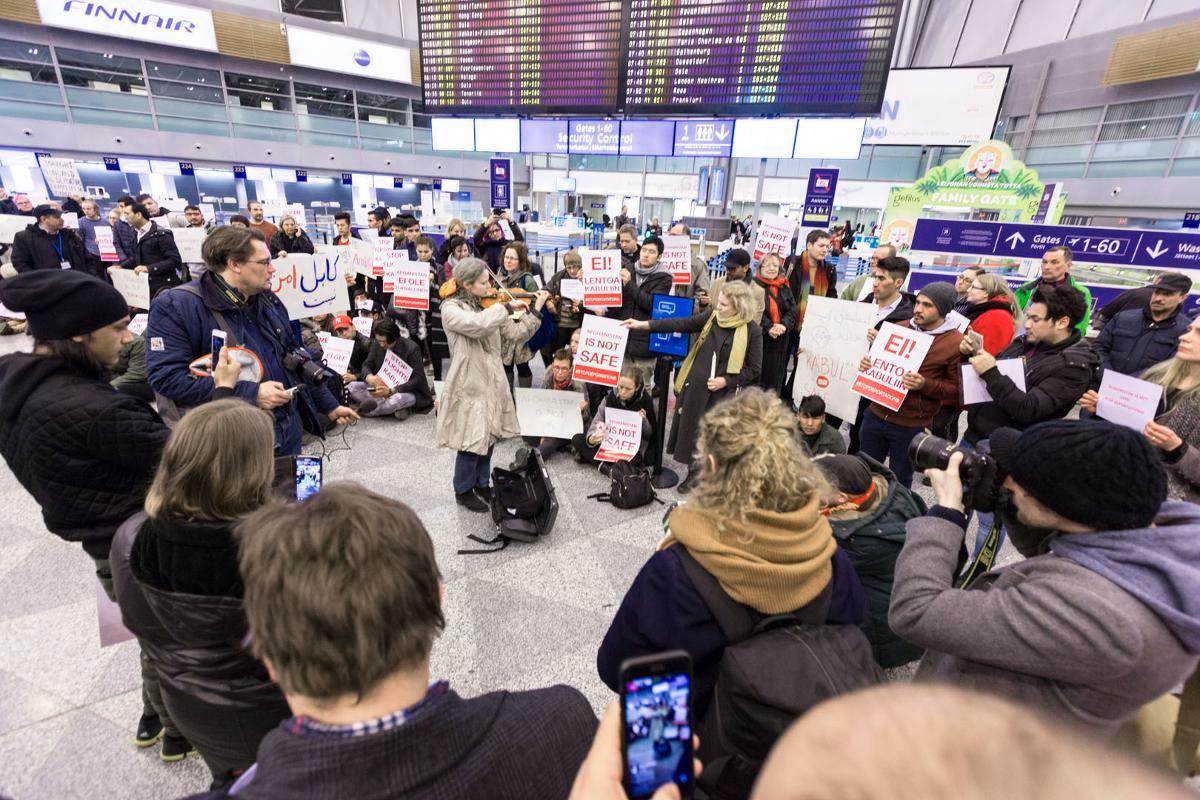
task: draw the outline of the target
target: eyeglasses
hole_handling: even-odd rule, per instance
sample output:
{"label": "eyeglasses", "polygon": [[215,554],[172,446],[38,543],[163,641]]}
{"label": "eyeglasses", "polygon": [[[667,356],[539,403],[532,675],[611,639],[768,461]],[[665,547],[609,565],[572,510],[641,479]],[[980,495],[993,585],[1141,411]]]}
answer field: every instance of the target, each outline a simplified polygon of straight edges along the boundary
{"label": "eyeglasses", "polygon": [[241,262],[247,264],[256,264],[265,267],[270,266],[272,260],[268,258],[269,259],[251,260]]}
{"label": "eyeglasses", "polygon": [[980,291],[986,291],[985,287],[978,284],[972,284],[969,289]]}

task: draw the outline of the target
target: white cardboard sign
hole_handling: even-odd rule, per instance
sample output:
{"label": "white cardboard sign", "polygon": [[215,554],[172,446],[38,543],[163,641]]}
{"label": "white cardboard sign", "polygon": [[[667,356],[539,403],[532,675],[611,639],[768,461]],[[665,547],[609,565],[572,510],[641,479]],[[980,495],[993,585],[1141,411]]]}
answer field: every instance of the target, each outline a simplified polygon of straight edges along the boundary
{"label": "white cardboard sign", "polygon": [[[399,309],[429,310],[430,300],[430,264],[418,261],[402,260],[392,266],[393,300],[393,307]],[[385,293],[387,280],[385,276]]]}
{"label": "white cardboard sign", "polygon": [[144,313],[140,313],[132,317],[128,326],[128,330],[135,335],[139,336],[143,335],[148,323],[148,314]]}
{"label": "white cardboard sign", "polygon": [[52,194],[59,197],[83,196],[85,191],[73,159],[66,158],[43,157],[38,159],[38,163],[44,178]]}
{"label": "white cardboard sign", "polygon": [[1158,384],[1152,383],[1108,369],[1104,371],[1098,393],[1097,415],[1113,423],[1134,429],[1140,433],[1144,429],[1146,424],[1155,418],[1162,395],[1163,387]]}
{"label": "white cardboard sign", "polygon": [[596,461],[626,461],[631,459],[639,452],[642,430],[642,418],[639,412],[617,409],[605,408],[605,436],[595,456]]}
{"label": "white cardboard sign", "polygon": [[325,364],[340,375],[347,372],[354,349],[355,341],[324,333],[327,339],[322,339],[322,348]]}
{"label": "white cardboard sign", "polygon": [[110,274],[114,286],[123,296],[129,306],[140,309],[149,309],[150,303],[149,273],[136,274],[132,269],[115,269]]}
{"label": "white cardboard sign", "polygon": [[202,263],[201,247],[207,235],[205,228],[201,227],[194,228],[173,228],[171,231],[184,263]]}
{"label": "white cardboard sign", "polygon": [[516,388],[515,393],[517,414],[522,436],[567,439],[583,432],[583,422],[579,402],[586,399],[580,392],[533,388]]}
{"label": "white cardboard sign", "polygon": [[582,282],[577,279],[563,278],[560,283],[560,292],[562,297],[582,304],[584,297],[584,290]]}
{"label": "white cardboard sign", "polygon": [[26,229],[30,224],[34,224],[35,220],[32,216],[10,215],[0,215],[0,244],[12,244],[17,233]]}
{"label": "white cardboard sign", "polygon": [[119,261],[117,251],[115,247],[113,230],[106,223],[94,225],[93,230],[96,237],[99,254],[101,261],[108,263]]}
{"label": "white cardboard sign", "polygon": [[[969,405],[993,401],[985,382],[973,366],[968,363],[961,365],[961,381],[963,405]],[[1001,374],[1008,376],[1021,391],[1026,391],[1026,385],[1023,359],[1017,358],[998,360],[996,365]]]}
{"label": "white cardboard sign", "polygon": [[794,383],[794,400],[797,407],[804,396],[815,394],[824,398],[828,412],[844,419],[855,419],[861,398],[851,389],[859,374],[859,365],[869,346],[866,335],[874,321],[875,305],[810,295],[799,342],[800,349]]}
{"label": "white cardboard sign", "polygon": [[797,223],[795,219],[775,215],[765,214],[756,236],[752,258],[757,264],[766,253],[775,253],[785,256],[790,248],[791,239],[795,232]]}
{"label": "white cardboard sign", "polygon": [[672,285],[690,285],[691,279],[691,245],[689,236],[669,236],[663,236],[664,250],[660,259],[664,267],[672,276]]}
{"label": "white cardboard sign", "polygon": [[378,375],[391,389],[408,382],[413,372],[413,367],[408,364],[393,351],[389,350],[385,356],[383,363],[380,368]]}
{"label": "white cardboard sign", "polygon": [[903,374],[917,372],[933,342],[933,337],[921,332],[885,322],[879,330],[869,354],[872,360],[871,368],[857,376],[852,387],[856,393],[893,411],[899,410],[909,390],[902,385]]}
{"label": "white cardboard sign", "polygon": [[590,308],[603,308],[618,307],[622,305],[622,285],[620,276],[621,262],[619,250],[596,250],[582,249],[583,268],[581,274],[581,280],[584,290],[583,304]]}
{"label": "white cardboard sign", "polygon": [[629,330],[621,326],[620,321],[594,315],[585,315],[582,320],[579,349],[574,363],[572,379],[613,387],[618,383],[623,362]]}
{"label": "white cardboard sign", "polygon": [[349,300],[337,256],[328,254],[312,255],[300,253],[273,260],[275,273],[272,279],[272,289],[288,309],[289,319],[297,320],[311,317],[318,314],[333,314],[345,312],[349,306]]}

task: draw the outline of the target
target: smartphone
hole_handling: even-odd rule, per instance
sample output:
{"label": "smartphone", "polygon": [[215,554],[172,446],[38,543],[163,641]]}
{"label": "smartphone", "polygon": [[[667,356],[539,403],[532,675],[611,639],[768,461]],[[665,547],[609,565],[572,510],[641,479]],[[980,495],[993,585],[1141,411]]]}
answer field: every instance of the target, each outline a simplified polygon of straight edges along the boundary
{"label": "smartphone", "polygon": [[674,782],[683,797],[691,797],[694,781],[693,764],[691,706],[692,660],[686,651],[677,650],[626,660],[621,664],[621,720],[624,787],[630,799],[650,798],[661,785]]}
{"label": "smartphone", "polygon": [[316,456],[302,456],[295,456],[294,463],[295,489],[295,496],[298,501],[303,502],[321,489],[323,470],[321,458]]}
{"label": "smartphone", "polygon": [[214,372],[219,363],[221,351],[226,344],[227,336],[225,331],[218,329],[213,329],[211,333],[211,362]]}

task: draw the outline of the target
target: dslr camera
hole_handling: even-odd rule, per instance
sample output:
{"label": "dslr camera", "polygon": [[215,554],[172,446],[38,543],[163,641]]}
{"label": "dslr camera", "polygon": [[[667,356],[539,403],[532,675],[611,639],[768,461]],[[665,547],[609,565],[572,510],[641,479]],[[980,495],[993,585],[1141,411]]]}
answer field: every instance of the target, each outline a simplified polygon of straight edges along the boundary
{"label": "dslr camera", "polygon": [[284,356],[283,365],[288,371],[298,373],[303,383],[312,386],[319,386],[327,379],[329,372],[324,365],[316,361],[306,352],[298,348],[290,351]]}
{"label": "dslr camera", "polygon": [[963,457],[959,470],[963,486],[963,502],[967,508],[985,512],[994,512],[1000,503],[1002,485],[1006,475],[993,458],[970,449],[962,448],[947,440],[923,432],[912,440],[909,450],[909,457],[914,468],[919,470],[934,469],[946,470],[950,457],[954,452],[962,453]]}

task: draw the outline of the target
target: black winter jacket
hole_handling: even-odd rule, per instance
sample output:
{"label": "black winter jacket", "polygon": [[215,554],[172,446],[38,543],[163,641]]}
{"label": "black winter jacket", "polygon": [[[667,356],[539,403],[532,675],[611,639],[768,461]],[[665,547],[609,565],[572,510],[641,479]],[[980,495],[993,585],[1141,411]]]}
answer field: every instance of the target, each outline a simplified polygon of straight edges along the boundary
{"label": "black winter jacket", "polygon": [[126,518],[140,510],[169,432],[157,413],[144,401],[116,391],[103,377],[89,375],[57,358],[17,352],[0,358],[0,451],[19,481],[41,505],[46,528],[67,541],[78,541],[93,558],[107,558],[115,530]]}
{"label": "black winter jacket", "polygon": [[[57,235],[46,234],[35,222],[14,236],[11,259],[13,268],[19,273],[43,269],[61,270],[61,261],[67,261],[73,269],[91,273],[88,263],[86,248],[73,230],[63,228]],[[58,249],[61,245],[62,251],[61,258]]]}
{"label": "black winter jacket", "polygon": [[170,231],[151,220],[151,230],[138,240],[132,251],[132,255],[119,263],[122,268],[131,269],[142,264],[148,268],[150,294],[152,298],[165,289],[182,284],[184,268],[181,255]]}
{"label": "black winter jacket", "polygon": [[1093,344],[1103,370],[1109,369],[1128,375],[1137,375],[1146,369],[1171,357],[1174,353],[1180,336],[1187,330],[1192,321],[1180,310],[1166,320],[1153,321],[1148,308],[1123,310],[1106,323]]}
{"label": "black winter jacket", "polygon": [[[616,318],[621,319],[647,320],[651,319],[653,308],[653,294],[670,295],[672,286],[672,277],[664,268],[646,277],[639,276],[634,268],[630,268],[631,279],[622,286],[622,306]],[[654,357],[649,350],[649,331],[629,330],[626,352],[631,357],[643,359]]]}
{"label": "black winter jacket", "polygon": [[[394,353],[413,369],[408,382],[396,386],[394,391],[414,394],[417,398],[414,409],[423,410],[433,405],[433,397],[423,367],[423,356],[419,345],[411,339],[400,337],[390,349]],[[377,342],[372,341],[369,353],[362,367],[362,376],[379,373],[388,352]]]}
{"label": "black winter jacket", "polygon": [[1065,417],[1091,385],[1099,360],[1090,343],[1074,330],[1070,337],[1059,344],[1047,346],[1039,343],[1028,357],[1023,356],[1027,347],[1025,336],[1014,340],[995,358],[999,360],[1024,357],[1026,390],[1022,391],[995,366],[981,376],[993,401],[969,406],[966,440],[972,443],[988,438],[997,427],[1008,427],[1023,430],[1037,423]]}
{"label": "black winter jacket", "polygon": [[294,253],[315,254],[314,245],[303,230],[298,230],[296,236],[290,237],[280,229],[271,236],[269,246],[272,257],[276,257],[280,251],[285,251],[290,254]]}

